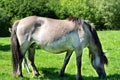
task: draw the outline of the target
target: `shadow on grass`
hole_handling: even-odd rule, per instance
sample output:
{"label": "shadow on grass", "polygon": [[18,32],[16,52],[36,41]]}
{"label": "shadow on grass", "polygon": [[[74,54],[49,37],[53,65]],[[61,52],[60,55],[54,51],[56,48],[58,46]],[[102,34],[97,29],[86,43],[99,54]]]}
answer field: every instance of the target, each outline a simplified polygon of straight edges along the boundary
{"label": "shadow on grass", "polygon": [[[60,77],[58,74],[59,69],[55,68],[40,68],[37,70],[41,70],[43,74],[44,74],[42,78],[39,79],[42,80],[75,80],[76,79],[76,75],[69,74],[65,74],[65,76],[64,77]],[[116,80],[120,79],[120,74],[115,74],[111,75],[108,75],[106,79],[100,79],[97,77],[92,77],[95,75],[91,76],[83,76],[83,79],[86,80],[114,80],[118,79]]]}
{"label": "shadow on grass", "polygon": [[66,73],[64,77],[60,77],[58,74],[59,69],[55,68],[41,68],[38,70],[42,70],[43,75],[44,74],[43,78],[40,79],[43,80],[47,80],[45,79],[52,80],[75,80],[75,75],[67,74]]}
{"label": "shadow on grass", "polygon": [[[55,68],[39,68],[38,70],[42,71],[42,75],[43,74],[41,78],[40,79],[38,78],[33,78],[33,80],[76,80],[76,75],[69,74],[65,74],[65,76],[64,77],[60,77],[58,74],[59,69]],[[113,75],[108,75],[107,78],[103,79],[99,79],[98,77],[92,77],[95,75],[91,76],[83,76],[83,79],[86,80],[119,80],[120,78],[120,74],[111,74]],[[30,80],[30,78],[24,76],[22,79],[26,80]]]}
{"label": "shadow on grass", "polygon": [[30,80],[30,78],[26,77],[18,77],[20,78],[16,77],[18,78],[13,78],[10,80]]}
{"label": "shadow on grass", "polygon": [[0,50],[3,51],[9,51],[10,49],[10,45],[1,45],[0,43]]}
{"label": "shadow on grass", "polygon": [[120,74],[112,74],[107,76],[107,80],[120,80]]}
{"label": "shadow on grass", "polygon": [[[59,69],[55,68],[41,68],[38,70],[42,70],[43,75],[44,74],[42,78],[39,80],[75,80],[76,76],[76,75],[69,74],[65,74],[65,76],[64,77],[60,77],[58,74]],[[107,76],[107,78],[105,79],[99,79],[98,77],[88,76],[83,76],[83,79],[86,80],[111,80],[120,79],[120,74],[115,74]]]}

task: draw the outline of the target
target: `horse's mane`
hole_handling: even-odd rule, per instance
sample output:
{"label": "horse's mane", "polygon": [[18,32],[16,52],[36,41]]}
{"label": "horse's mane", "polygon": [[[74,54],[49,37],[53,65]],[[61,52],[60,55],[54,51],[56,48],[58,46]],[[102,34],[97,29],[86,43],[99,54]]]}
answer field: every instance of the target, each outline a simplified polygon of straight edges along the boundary
{"label": "horse's mane", "polygon": [[66,18],[66,20],[73,21],[74,22],[79,20],[79,18],[70,16],[71,17]]}
{"label": "horse's mane", "polygon": [[[96,31],[92,26],[90,23],[84,22],[88,27],[92,35],[94,42],[96,45],[98,49],[99,55],[103,63],[108,64],[108,61],[105,55],[104,54],[103,49],[102,51],[102,46],[99,39],[98,35]],[[91,55],[91,54],[90,53],[90,55]]]}

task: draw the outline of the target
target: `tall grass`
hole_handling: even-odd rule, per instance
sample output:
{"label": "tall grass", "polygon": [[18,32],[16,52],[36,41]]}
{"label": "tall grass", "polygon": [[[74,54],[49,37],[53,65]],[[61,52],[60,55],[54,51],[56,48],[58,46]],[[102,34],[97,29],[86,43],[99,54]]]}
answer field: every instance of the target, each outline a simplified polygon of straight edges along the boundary
{"label": "tall grass", "polygon": [[[58,72],[60,69],[63,63],[63,58],[64,60],[65,53],[61,54],[54,54],[46,52],[42,50],[37,49],[36,52],[35,59],[35,63],[38,69],[42,76],[43,77],[39,79],[42,80],[75,80],[76,70],[76,64],[75,53],[73,53],[73,54],[68,65],[66,69],[66,76],[62,78],[60,76],[59,78]],[[106,71],[107,75],[107,78],[102,80],[119,80],[120,78],[120,38],[120,31],[98,31],[99,36],[104,50],[107,52],[106,55],[108,58],[109,62],[108,66],[105,66]],[[38,78],[34,78],[32,73],[28,74],[26,69],[23,69],[23,72],[24,78],[16,78],[12,77],[12,67],[11,60],[10,43],[10,37],[8,37],[4,38],[0,37],[0,80],[35,80]],[[86,48],[85,47],[82,59],[82,74],[84,79],[87,80],[100,80],[97,75],[95,71],[91,65],[90,60],[88,56],[88,49]]]}

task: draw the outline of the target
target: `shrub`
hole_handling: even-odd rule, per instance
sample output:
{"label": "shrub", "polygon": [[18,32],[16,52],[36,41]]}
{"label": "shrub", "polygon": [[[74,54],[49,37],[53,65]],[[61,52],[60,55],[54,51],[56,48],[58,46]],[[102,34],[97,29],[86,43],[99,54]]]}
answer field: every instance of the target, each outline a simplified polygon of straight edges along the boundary
{"label": "shrub", "polygon": [[4,37],[5,36],[9,36],[8,26],[9,27],[10,27],[9,20],[9,19],[5,11],[1,8],[0,9],[0,36]]}
{"label": "shrub", "polygon": [[[3,34],[6,35],[8,34],[8,27],[12,26],[12,25],[15,20],[23,18],[29,16],[34,15],[48,17],[52,18],[56,18],[63,19],[70,16],[78,17],[82,19],[88,20],[94,23],[97,30],[101,30],[116,29],[120,29],[120,17],[119,19],[120,13],[120,8],[119,3],[120,5],[120,0],[18,0],[0,0],[0,31],[5,33]],[[0,33],[0,37],[2,35],[4,35]],[[3,28],[5,29],[2,29]]]}

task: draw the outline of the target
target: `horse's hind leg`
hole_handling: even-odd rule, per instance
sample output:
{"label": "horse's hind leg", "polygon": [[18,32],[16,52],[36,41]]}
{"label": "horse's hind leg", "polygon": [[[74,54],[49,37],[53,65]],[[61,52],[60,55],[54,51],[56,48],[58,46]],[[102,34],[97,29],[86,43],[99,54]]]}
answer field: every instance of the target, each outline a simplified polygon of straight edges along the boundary
{"label": "horse's hind leg", "polygon": [[35,52],[34,43],[33,46],[32,44],[28,50],[28,60],[29,60],[31,65],[34,72],[34,75],[38,77],[40,77],[40,75],[34,63],[34,58]]}
{"label": "horse's hind leg", "polygon": [[59,73],[60,76],[64,76],[64,72],[67,65],[71,56],[73,51],[67,51],[64,61],[63,65]]}
{"label": "horse's hind leg", "polygon": [[20,52],[19,56],[20,54],[19,59],[18,68],[17,72],[20,76],[24,76],[22,74],[22,63],[26,52],[29,45],[29,42],[26,41],[26,42],[21,45],[20,43],[21,47],[20,45]]}
{"label": "horse's hind leg", "polygon": [[22,72],[22,64],[23,56],[21,55],[20,54],[18,66],[17,73],[18,76],[23,77]]}
{"label": "horse's hind leg", "polygon": [[[24,51],[23,49],[19,49],[19,53],[20,51],[19,56],[19,61],[17,67],[18,65],[17,70],[17,75],[23,77],[22,72],[22,63],[26,49],[24,47]],[[24,46],[19,47],[22,48]]]}

